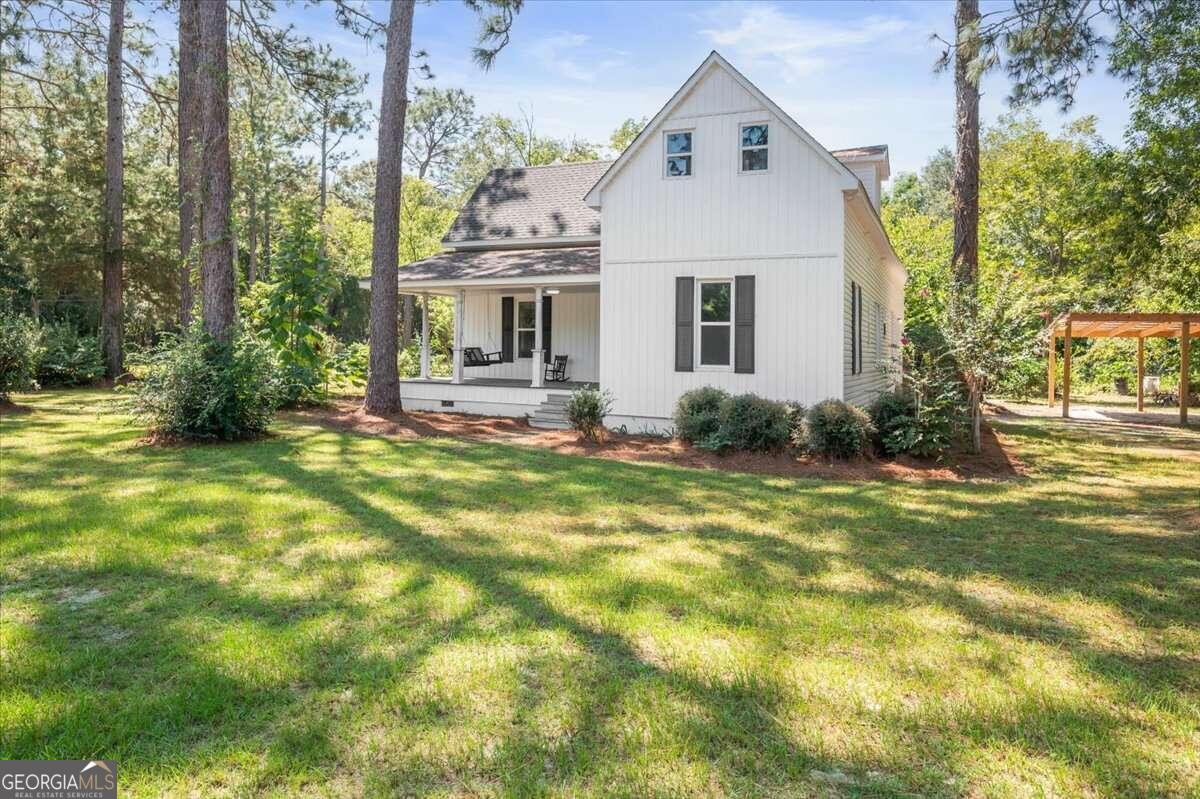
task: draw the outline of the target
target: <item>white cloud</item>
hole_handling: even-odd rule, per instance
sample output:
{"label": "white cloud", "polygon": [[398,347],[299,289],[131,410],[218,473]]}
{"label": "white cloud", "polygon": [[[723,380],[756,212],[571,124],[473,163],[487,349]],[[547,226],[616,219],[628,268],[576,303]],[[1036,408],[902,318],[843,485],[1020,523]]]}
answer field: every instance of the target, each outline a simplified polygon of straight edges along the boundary
{"label": "white cloud", "polygon": [[563,32],[541,38],[530,45],[527,50],[541,65],[553,74],[578,82],[591,83],[608,70],[624,64],[624,54],[619,51],[589,48],[590,38],[587,34]]}
{"label": "white cloud", "polygon": [[785,78],[791,82],[822,71],[862,50],[872,49],[891,42],[898,36],[914,36],[911,22],[899,18],[874,15],[846,20],[842,23],[790,15],[773,5],[765,4],[719,6],[708,16],[711,27],[700,30],[715,46],[726,51],[727,56],[748,64],[771,62],[782,68]]}

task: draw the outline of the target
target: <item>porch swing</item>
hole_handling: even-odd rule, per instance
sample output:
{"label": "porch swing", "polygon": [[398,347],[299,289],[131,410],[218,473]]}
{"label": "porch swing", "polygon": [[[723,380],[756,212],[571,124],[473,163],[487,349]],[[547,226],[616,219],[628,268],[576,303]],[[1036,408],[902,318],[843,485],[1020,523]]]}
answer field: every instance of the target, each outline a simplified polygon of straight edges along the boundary
{"label": "porch swing", "polygon": [[[476,346],[463,348],[463,368],[478,367],[486,367],[501,364],[505,362],[503,350],[485,353],[481,347]],[[487,335],[489,347],[496,345],[489,330]]]}

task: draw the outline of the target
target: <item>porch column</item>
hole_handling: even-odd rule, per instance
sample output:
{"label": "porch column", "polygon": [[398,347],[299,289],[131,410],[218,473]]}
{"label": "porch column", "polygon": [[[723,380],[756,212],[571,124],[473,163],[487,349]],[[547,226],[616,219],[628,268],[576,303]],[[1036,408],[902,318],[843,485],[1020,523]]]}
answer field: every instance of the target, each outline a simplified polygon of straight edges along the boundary
{"label": "porch column", "polygon": [[1144,337],[1139,334],[1137,344],[1137,388],[1136,392],[1137,400],[1137,408],[1138,412],[1144,412],[1144,381],[1145,377],[1144,364]]}
{"label": "porch column", "polygon": [[1188,409],[1190,382],[1189,378],[1190,374],[1190,321],[1186,319],[1181,324],[1181,337],[1180,341],[1181,361],[1180,386],[1179,395],[1180,403],[1179,407],[1180,423],[1183,427],[1188,425]]}
{"label": "porch column", "polygon": [[1055,364],[1057,338],[1052,331],[1049,342],[1048,363],[1048,370],[1047,374],[1048,380],[1048,407],[1053,407],[1055,403],[1056,371]]}
{"label": "porch column", "polygon": [[543,364],[543,333],[542,329],[543,321],[542,310],[543,288],[539,285],[535,290],[535,334],[534,347],[532,353],[532,366],[531,387],[538,388],[543,386],[544,369]]}
{"label": "porch column", "polygon": [[463,336],[465,309],[465,290],[460,289],[457,293],[455,303],[454,341],[453,350],[453,365],[452,382],[458,384],[463,383]]}
{"label": "porch column", "polygon": [[1064,375],[1062,395],[1062,416],[1069,419],[1070,403],[1071,370],[1072,320],[1068,317],[1065,324],[1064,339],[1064,356],[1063,361]]}
{"label": "porch column", "polygon": [[421,353],[420,370],[420,377],[425,380],[430,379],[430,358],[429,335],[429,294],[425,292],[422,297]]}

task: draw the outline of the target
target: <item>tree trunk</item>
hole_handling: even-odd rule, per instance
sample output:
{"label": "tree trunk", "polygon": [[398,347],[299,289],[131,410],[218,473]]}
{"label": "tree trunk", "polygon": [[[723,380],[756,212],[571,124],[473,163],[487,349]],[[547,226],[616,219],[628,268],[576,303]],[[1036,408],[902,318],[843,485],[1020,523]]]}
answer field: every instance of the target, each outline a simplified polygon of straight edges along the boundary
{"label": "tree trunk", "polygon": [[952,188],[954,208],[954,234],[952,269],[957,291],[974,293],[978,270],[979,160],[979,95],[978,78],[971,75],[971,69],[979,54],[977,34],[980,16],[978,0],[957,0],[955,18],[956,32],[955,65],[956,113],[955,119],[956,149]]}
{"label": "tree trunk", "polygon": [[193,246],[198,231],[197,200],[199,193],[197,159],[197,145],[200,134],[200,112],[196,85],[198,73],[198,0],[180,0],[179,17],[178,145],[179,153],[177,166],[180,210],[180,258],[179,277],[180,299],[180,326],[185,333],[191,324],[194,301],[194,291],[192,278]]}
{"label": "tree trunk", "polygon": [[200,52],[198,90],[202,121],[201,194],[201,271],[202,317],[205,331],[218,340],[228,341],[231,336],[235,310],[235,280],[231,226],[231,169],[228,134],[227,6],[225,2],[202,2],[198,8]]}
{"label": "tree trunk", "polygon": [[101,318],[101,343],[107,378],[116,379],[123,373],[122,323],[123,241],[123,116],[122,68],[124,19],[125,9],[124,0],[111,0],[109,8],[109,35],[107,45],[107,106],[104,213],[105,242],[102,271]]}
{"label": "tree trunk", "polygon": [[272,223],[273,191],[271,161],[269,155],[264,162],[263,244],[262,253],[262,279],[269,280],[270,276],[272,248]]}
{"label": "tree trunk", "polygon": [[402,348],[406,348],[413,340],[415,335],[415,309],[416,305],[414,295],[410,294],[406,294],[403,298],[402,324]]}
{"label": "tree trunk", "polygon": [[252,286],[257,281],[257,238],[258,226],[257,203],[257,187],[251,185],[248,201],[248,223],[247,227],[248,265],[247,283]]}
{"label": "tree trunk", "polygon": [[319,233],[319,253],[323,260],[327,254],[327,234],[325,217],[327,205],[327,170],[328,148],[328,106],[322,106],[323,113],[320,148],[319,191],[318,225]]}
{"label": "tree trunk", "polygon": [[393,0],[389,19],[381,103],[373,220],[373,237],[368,382],[364,406],[367,411],[377,414],[393,413],[401,409],[397,357],[397,335],[398,259],[402,153],[407,105],[407,88],[414,7],[414,0]]}

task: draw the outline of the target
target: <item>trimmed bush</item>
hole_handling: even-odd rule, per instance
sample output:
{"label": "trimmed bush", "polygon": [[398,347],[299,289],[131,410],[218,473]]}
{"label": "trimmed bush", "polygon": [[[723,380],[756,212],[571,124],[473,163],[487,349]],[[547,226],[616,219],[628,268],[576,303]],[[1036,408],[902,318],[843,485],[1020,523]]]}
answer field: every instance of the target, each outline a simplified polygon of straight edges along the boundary
{"label": "trimmed bush", "polygon": [[789,407],[783,403],[766,399],[750,393],[725,398],[720,404],[717,430],[697,444],[702,447],[716,451],[723,451],[728,449],[759,452],[779,450],[788,443],[790,431]]}
{"label": "trimmed bush", "polygon": [[104,376],[105,368],[98,338],[94,336],[80,335],[74,326],[69,324],[58,324],[45,327],[43,335],[43,347],[37,374],[38,383],[44,387],[65,387],[91,384]]}
{"label": "trimmed bush", "polygon": [[674,415],[677,437],[691,443],[698,443],[707,440],[717,432],[719,427],[721,403],[730,396],[725,391],[712,387],[702,387],[683,393],[677,402]]}
{"label": "trimmed bush", "polygon": [[851,458],[863,455],[874,432],[870,419],[863,410],[840,400],[828,399],[814,405],[807,414],[803,428],[803,444],[810,452],[841,458]]}
{"label": "trimmed bush", "polygon": [[40,336],[36,326],[29,318],[0,311],[0,402],[8,401],[12,392],[29,390],[37,387],[35,380],[36,370],[40,352]]}
{"label": "trimmed bush", "polygon": [[131,387],[134,411],[156,434],[190,440],[237,440],[263,434],[280,402],[280,388],[276,381],[277,365],[267,344],[248,334],[236,335],[233,344],[220,343],[201,331],[198,325],[183,339],[168,338],[148,353],[144,379]]}
{"label": "trimmed bush", "polygon": [[571,426],[589,441],[598,442],[602,440],[604,432],[603,421],[606,415],[611,411],[612,397],[609,392],[591,388],[582,388],[573,392],[566,405],[566,415]]}

